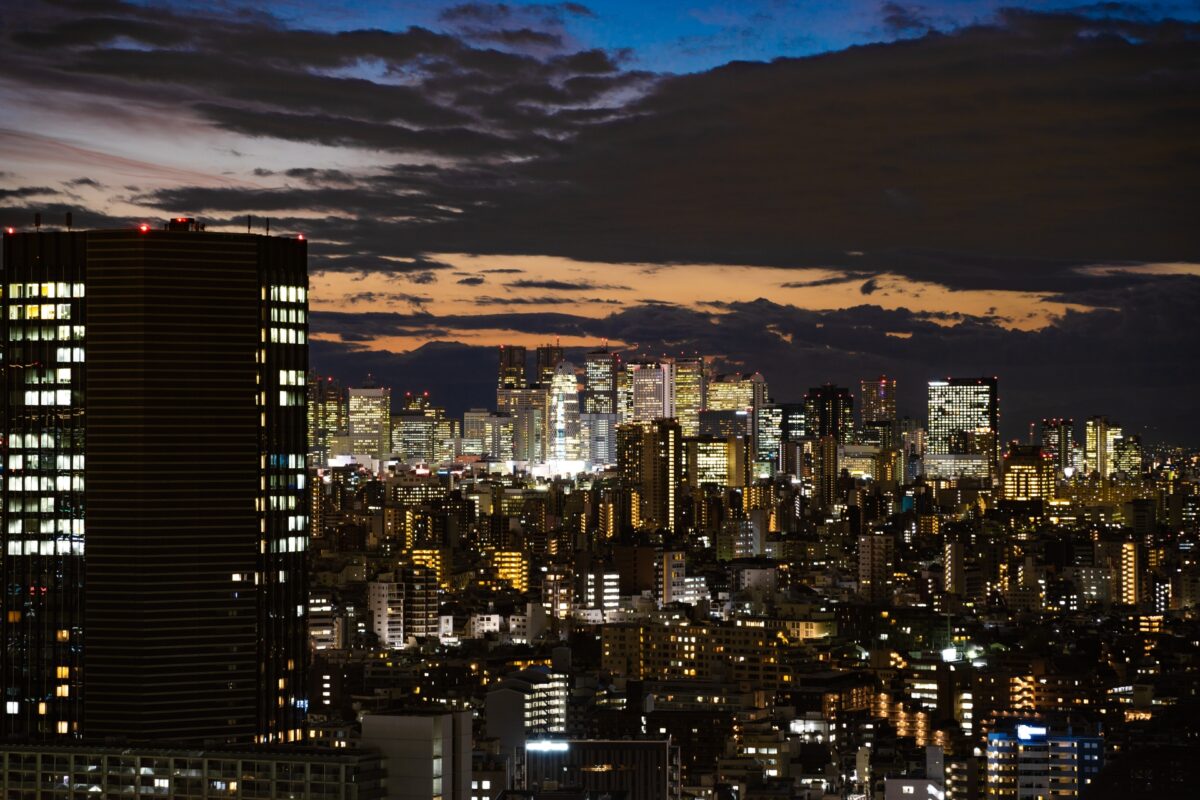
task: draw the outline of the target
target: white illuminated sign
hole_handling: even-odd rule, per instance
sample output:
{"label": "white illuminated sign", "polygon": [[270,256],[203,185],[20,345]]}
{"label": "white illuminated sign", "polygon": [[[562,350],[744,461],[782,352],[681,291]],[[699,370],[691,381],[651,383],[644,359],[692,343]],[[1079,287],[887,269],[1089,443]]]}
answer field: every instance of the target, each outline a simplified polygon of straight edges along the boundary
{"label": "white illuminated sign", "polygon": [[1045,736],[1047,733],[1047,729],[1041,726],[1019,725],[1017,728],[1017,738],[1023,740],[1028,740],[1036,736]]}
{"label": "white illuminated sign", "polygon": [[566,752],[569,748],[569,743],[562,741],[532,741],[527,744],[526,750],[536,752]]}

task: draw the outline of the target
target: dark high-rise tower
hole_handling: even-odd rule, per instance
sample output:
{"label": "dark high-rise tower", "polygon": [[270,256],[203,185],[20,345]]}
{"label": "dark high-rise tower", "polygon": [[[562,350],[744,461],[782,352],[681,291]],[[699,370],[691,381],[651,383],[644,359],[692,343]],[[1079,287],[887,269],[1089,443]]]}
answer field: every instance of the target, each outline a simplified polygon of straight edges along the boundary
{"label": "dark high-rise tower", "polygon": [[563,347],[556,345],[544,345],[536,348],[536,367],[537,383],[545,387],[549,387],[553,380],[558,366],[564,359]]}
{"label": "dark high-rise tower", "polygon": [[163,230],[138,229],[5,235],[0,334],[4,346],[3,455],[7,469],[0,495],[4,547],[0,679],[5,705],[0,730],[11,738],[145,741],[289,741],[301,739],[305,703],[305,555],[309,525],[306,479],[307,276],[304,240],[204,232],[189,220],[174,220]]}
{"label": "dark high-rise tower", "polygon": [[498,379],[497,388],[501,390],[506,389],[523,389],[527,387],[526,374],[526,350],[525,346],[501,345],[498,351],[499,358],[498,365]]}
{"label": "dark high-rise tower", "polygon": [[832,435],[840,445],[853,441],[853,401],[849,389],[829,384],[823,386],[811,388],[804,398],[806,434],[816,440]]}

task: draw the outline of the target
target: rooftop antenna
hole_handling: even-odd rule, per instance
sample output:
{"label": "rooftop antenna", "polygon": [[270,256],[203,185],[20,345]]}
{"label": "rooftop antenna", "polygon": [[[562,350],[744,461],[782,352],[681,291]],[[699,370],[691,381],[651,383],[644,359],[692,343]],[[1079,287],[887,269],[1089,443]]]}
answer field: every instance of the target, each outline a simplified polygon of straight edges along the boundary
{"label": "rooftop antenna", "polygon": [[265,231],[266,235],[269,235],[270,231],[270,220],[269,218],[265,218]]}
{"label": "rooftop antenna", "polygon": [[253,219],[252,215],[247,215],[247,233],[251,233],[252,219]]}
{"label": "rooftop antenna", "polygon": [[40,231],[41,224],[42,220],[41,213],[37,212],[34,216],[35,229]]}
{"label": "rooftop antenna", "polygon": [[67,211],[65,215],[65,221],[67,230],[70,231],[72,228],[73,219],[72,212]]}

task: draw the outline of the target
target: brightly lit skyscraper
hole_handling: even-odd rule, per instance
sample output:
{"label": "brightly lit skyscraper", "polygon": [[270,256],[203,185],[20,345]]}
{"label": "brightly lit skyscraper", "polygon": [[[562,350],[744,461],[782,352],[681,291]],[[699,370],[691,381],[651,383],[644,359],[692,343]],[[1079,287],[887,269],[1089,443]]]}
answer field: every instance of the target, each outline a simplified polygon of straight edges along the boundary
{"label": "brightly lit skyscraper", "polygon": [[620,360],[618,355],[605,349],[588,352],[585,357],[585,386],[582,409],[583,413],[613,414],[617,412],[616,389]]}
{"label": "brightly lit skyscraper", "polygon": [[690,437],[699,435],[699,414],[706,406],[705,361],[703,357],[683,357],[674,359],[674,391],[675,411],[674,415],[679,422],[683,436]]}
{"label": "brightly lit skyscraper", "polygon": [[390,389],[382,387],[363,387],[348,389],[348,424],[353,454],[364,454],[376,459],[384,458],[390,454],[391,446],[391,402]]}
{"label": "brightly lit skyscraper", "polygon": [[580,423],[578,382],[573,364],[561,360],[556,366],[550,385],[550,410],[551,432],[549,441],[550,449],[549,459],[553,461],[573,461],[581,459],[580,436]]}
{"label": "brightly lit skyscraper", "polygon": [[673,365],[669,360],[660,362],[636,362],[628,364],[626,368],[629,372],[632,406],[632,422],[647,422],[663,418],[671,418],[675,417]]}
{"label": "brightly lit skyscraper", "polygon": [[[926,473],[934,477],[957,477],[970,473],[981,477],[989,475],[997,479],[999,475],[998,395],[996,378],[950,378],[928,382],[928,412]],[[976,457],[977,468],[960,464],[950,466],[954,459],[938,459],[939,456]]]}

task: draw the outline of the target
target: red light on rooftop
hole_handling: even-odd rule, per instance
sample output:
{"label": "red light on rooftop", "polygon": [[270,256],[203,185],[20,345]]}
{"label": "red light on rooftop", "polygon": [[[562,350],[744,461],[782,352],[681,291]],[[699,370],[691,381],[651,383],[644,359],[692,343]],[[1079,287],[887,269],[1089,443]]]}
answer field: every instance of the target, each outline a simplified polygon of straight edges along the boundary
{"label": "red light on rooftop", "polygon": [[148,224],[143,223],[138,226],[138,228],[141,233],[145,233],[149,231],[150,227]]}
{"label": "red light on rooftop", "polygon": [[7,227],[6,229],[6,233],[9,234],[15,234],[15,228],[11,227]]}
{"label": "red light on rooftop", "polygon": [[176,221],[180,223],[187,222],[186,218],[182,217],[178,217]]}
{"label": "red light on rooftop", "polygon": [[304,234],[298,234],[297,239],[301,241],[305,240],[305,238],[306,238]]}

